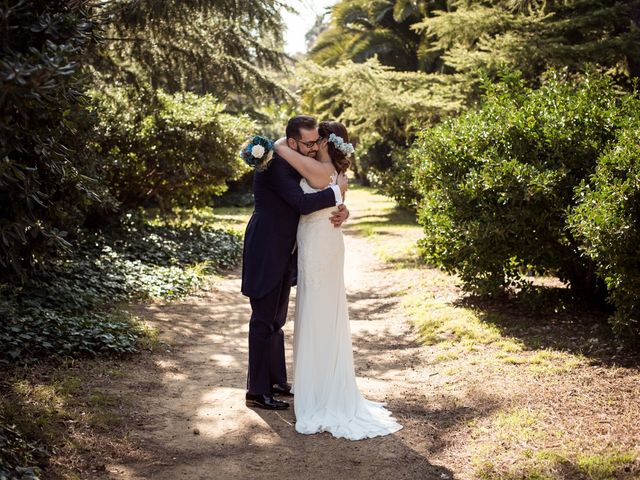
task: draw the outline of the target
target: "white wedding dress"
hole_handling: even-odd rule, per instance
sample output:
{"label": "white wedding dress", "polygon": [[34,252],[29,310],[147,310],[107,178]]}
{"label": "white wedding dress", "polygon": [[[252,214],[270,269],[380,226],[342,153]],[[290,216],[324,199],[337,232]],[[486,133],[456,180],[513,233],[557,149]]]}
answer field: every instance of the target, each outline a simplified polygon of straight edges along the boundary
{"label": "white wedding dress", "polygon": [[[298,263],[298,276],[294,333],[294,375],[293,384],[296,431],[303,434],[329,432],[336,437],[356,440],[390,434],[403,428],[391,416],[390,412],[382,404],[364,399],[358,389],[354,369],[351,336],[344,279],[344,243],[341,228],[335,228],[329,220],[332,207],[301,216],[297,233]],[[300,185],[305,193],[317,192],[302,178]],[[335,174],[331,180],[335,185]]]}

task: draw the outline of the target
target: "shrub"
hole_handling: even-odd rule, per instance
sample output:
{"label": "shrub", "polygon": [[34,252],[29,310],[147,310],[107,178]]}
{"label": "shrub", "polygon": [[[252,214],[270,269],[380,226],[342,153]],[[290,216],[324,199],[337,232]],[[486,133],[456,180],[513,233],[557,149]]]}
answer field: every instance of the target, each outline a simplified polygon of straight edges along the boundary
{"label": "shrub", "polygon": [[177,205],[202,205],[210,203],[211,197],[225,191],[227,181],[237,179],[248,169],[237,156],[241,143],[252,133],[253,125],[246,116],[223,113],[224,106],[209,94],[200,96],[190,93],[138,92],[134,94],[124,88],[105,88],[102,92],[92,91],[94,110],[99,119],[94,144],[96,150],[103,159],[103,179],[126,209],[146,204],[154,204],[166,208]]}
{"label": "shrub", "polygon": [[597,265],[597,272],[606,283],[611,301],[617,310],[610,320],[615,330],[620,334],[640,335],[640,127],[640,102],[636,102],[635,120],[618,133],[617,140],[599,159],[595,173],[582,183],[576,194],[577,205],[569,216],[571,230],[581,242],[581,250]]}
{"label": "shrub", "polygon": [[91,177],[95,170],[95,158],[82,146],[87,120],[82,108],[84,83],[81,71],[85,52],[95,41],[94,26],[88,1],[37,0],[28,2],[3,2],[0,8],[2,42],[0,50],[0,163],[0,275],[16,274],[25,280],[30,269],[69,244],[65,238],[68,232],[73,232],[83,220],[87,205],[108,201],[108,195]]}
{"label": "shrub", "polygon": [[554,273],[581,293],[602,294],[592,259],[581,254],[581,244],[567,227],[567,214],[576,203],[574,192],[579,183],[594,173],[599,155],[609,146],[633,109],[633,102],[623,101],[611,81],[605,77],[591,75],[578,82],[569,81],[555,72],[549,72],[546,80],[537,91],[526,86],[518,75],[505,76],[504,82],[488,85],[482,108],[423,132],[413,147],[412,155],[416,163],[415,181],[423,197],[419,214],[425,233],[421,251],[427,260],[459,275],[468,289],[481,293],[497,292],[507,288],[528,286],[523,273],[534,271]]}

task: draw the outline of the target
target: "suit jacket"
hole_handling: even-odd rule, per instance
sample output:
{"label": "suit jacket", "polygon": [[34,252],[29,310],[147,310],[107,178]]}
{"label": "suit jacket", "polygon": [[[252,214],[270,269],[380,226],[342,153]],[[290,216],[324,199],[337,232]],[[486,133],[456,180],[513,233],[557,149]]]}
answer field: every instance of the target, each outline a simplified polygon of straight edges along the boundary
{"label": "suit jacket", "polygon": [[333,190],[329,188],[313,194],[304,194],[299,184],[302,176],[282,158],[275,154],[267,170],[254,173],[253,188],[255,202],[254,211],[247,226],[244,240],[242,278],[242,294],[252,298],[261,298],[278,285],[288,269],[296,270],[295,259],[292,255],[296,241],[296,235],[300,214],[306,214],[335,205],[335,196]]}

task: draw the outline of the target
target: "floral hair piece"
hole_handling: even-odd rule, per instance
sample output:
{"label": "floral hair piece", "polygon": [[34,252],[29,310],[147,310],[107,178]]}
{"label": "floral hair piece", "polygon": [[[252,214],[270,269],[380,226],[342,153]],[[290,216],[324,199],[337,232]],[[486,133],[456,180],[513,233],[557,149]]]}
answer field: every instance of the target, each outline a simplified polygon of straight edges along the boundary
{"label": "floral hair piece", "polygon": [[328,140],[334,144],[337,149],[343,153],[347,157],[354,153],[354,146],[350,143],[346,143],[342,137],[335,135],[335,133],[331,133]]}

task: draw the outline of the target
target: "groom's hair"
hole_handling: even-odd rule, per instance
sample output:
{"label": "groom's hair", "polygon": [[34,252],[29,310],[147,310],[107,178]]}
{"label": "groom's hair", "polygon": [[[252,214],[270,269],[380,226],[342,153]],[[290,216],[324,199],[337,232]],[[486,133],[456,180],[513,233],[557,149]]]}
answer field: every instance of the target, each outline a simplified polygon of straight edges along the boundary
{"label": "groom's hair", "polygon": [[300,139],[301,135],[300,129],[313,129],[317,128],[317,121],[314,117],[306,115],[300,115],[290,119],[286,127],[286,137],[291,138]]}

